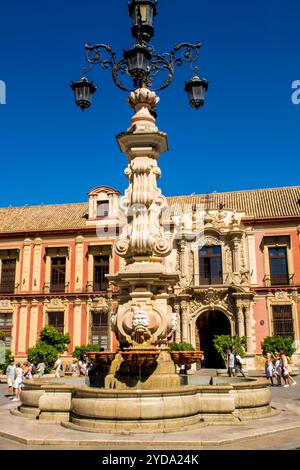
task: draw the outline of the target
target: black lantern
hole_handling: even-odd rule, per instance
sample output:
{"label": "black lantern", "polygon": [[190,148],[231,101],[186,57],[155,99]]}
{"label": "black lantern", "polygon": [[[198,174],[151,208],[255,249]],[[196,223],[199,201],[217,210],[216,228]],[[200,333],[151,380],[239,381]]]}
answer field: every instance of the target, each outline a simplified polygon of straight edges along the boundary
{"label": "black lantern", "polygon": [[71,83],[70,87],[73,89],[75,97],[75,101],[78,106],[84,111],[86,109],[90,107],[92,100],[92,96],[95,91],[96,91],[96,87],[94,86],[92,81],[89,81],[86,77],[82,77],[80,81],[76,82],[71,82]]}
{"label": "black lantern", "polygon": [[158,0],[132,0],[129,4],[129,14],[132,19],[132,33],[133,37],[137,39],[140,33],[144,42],[148,43],[154,35],[154,18],[157,13],[156,6]]}
{"label": "black lantern", "polygon": [[192,77],[188,82],[185,82],[185,90],[188,94],[190,104],[193,108],[198,109],[204,105],[204,99],[206,90],[207,92],[208,86],[208,81],[205,79],[201,79],[197,76]]}
{"label": "black lantern", "polygon": [[127,51],[124,51],[124,57],[127,62],[127,68],[129,75],[136,81],[135,85],[141,86],[146,77],[149,75],[150,67],[150,63],[152,56],[150,52],[146,48],[142,46],[137,44],[131,49]]}

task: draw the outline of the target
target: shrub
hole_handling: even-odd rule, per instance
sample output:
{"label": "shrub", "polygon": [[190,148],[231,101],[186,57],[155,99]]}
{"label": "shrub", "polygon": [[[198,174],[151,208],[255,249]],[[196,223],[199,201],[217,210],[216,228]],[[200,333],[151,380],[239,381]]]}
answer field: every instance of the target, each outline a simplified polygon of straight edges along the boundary
{"label": "shrub", "polygon": [[243,358],[245,354],[244,346],[246,346],[246,337],[235,336],[225,335],[215,335],[213,340],[213,344],[216,350],[221,356],[225,365],[227,361],[227,350],[230,349],[235,352],[237,352]]}
{"label": "shrub", "polygon": [[57,349],[52,345],[46,343],[42,341],[39,341],[36,346],[33,347],[28,350],[28,354],[27,356],[29,361],[37,366],[41,362],[45,362],[45,372],[48,373],[52,370],[58,355]]}
{"label": "shrub", "polygon": [[100,347],[98,344],[92,345],[94,344],[86,344],[88,345],[76,346],[72,354],[72,356],[78,360],[81,357],[79,356],[85,355],[89,352],[98,352],[100,351]]}
{"label": "shrub", "polygon": [[185,342],[182,342],[178,343],[170,343],[169,346],[171,351],[193,351],[195,350],[192,344]]}
{"label": "shrub", "polygon": [[264,356],[268,353],[280,352],[283,351],[287,356],[291,357],[297,349],[294,346],[294,341],[293,337],[272,336],[268,336],[261,342],[261,346]]}
{"label": "shrub", "polygon": [[6,337],[5,333],[1,330],[0,331],[0,341],[5,341],[5,337]]}

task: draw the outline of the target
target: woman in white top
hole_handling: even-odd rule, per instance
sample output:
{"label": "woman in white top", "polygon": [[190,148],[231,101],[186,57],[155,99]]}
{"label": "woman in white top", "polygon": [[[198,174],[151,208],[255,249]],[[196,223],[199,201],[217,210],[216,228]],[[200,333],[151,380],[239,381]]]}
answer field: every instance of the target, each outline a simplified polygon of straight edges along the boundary
{"label": "woman in white top", "polygon": [[13,386],[14,390],[14,392],[15,398],[11,401],[19,401],[20,399],[20,393],[22,385],[23,379],[23,370],[20,363],[18,362],[16,365],[15,374],[15,378]]}

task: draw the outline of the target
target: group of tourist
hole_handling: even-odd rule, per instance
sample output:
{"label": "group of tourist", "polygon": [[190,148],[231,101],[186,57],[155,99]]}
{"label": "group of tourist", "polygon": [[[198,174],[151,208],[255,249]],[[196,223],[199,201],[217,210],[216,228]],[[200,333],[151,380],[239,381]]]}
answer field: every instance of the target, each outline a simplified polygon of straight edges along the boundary
{"label": "group of tourist", "polygon": [[41,376],[44,375],[45,369],[45,363],[40,363],[36,366],[28,361],[25,361],[22,365],[19,361],[15,363],[14,359],[11,359],[9,364],[6,370],[7,381],[8,387],[8,398],[14,401],[20,401],[20,396],[21,390],[24,385],[24,380],[33,378],[33,375]]}
{"label": "group of tourist", "polygon": [[[267,378],[270,379],[271,387],[275,385],[280,386],[282,385],[282,378],[284,382],[283,386],[287,387],[296,385],[296,381],[290,376],[291,370],[290,359],[285,353],[281,351],[280,354],[278,352],[270,353],[266,353],[265,368],[265,373]],[[276,384],[274,384],[274,379],[276,380]]]}
{"label": "group of tourist", "polygon": [[229,377],[235,376],[239,373],[241,373],[244,378],[246,376],[242,366],[242,359],[239,353],[230,348],[227,351],[227,369]]}

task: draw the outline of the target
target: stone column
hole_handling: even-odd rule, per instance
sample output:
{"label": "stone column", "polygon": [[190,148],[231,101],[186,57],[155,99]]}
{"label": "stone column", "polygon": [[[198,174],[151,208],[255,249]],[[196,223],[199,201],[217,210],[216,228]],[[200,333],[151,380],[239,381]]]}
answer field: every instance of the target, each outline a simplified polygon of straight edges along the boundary
{"label": "stone column", "polygon": [[34,241],[33,265],[33,284],[32,288],[33,292],[40,292],[41,288],[40,283],[41,272],[42,258],[42,242],[41,238],[36,238]]}
{"label": "stone column", "polygon": [[181,277],[180,280],[180,284],[183,285],[187,285],[188,279],[188,273],[187,254],[187,243],[185,239],[183,239],[178,242],[179,256],[179,264]]}
{"label": "stone column", "polygon": [[248,306],[246,306],[245,317],[246,332],[247,346],[247,354],[254,354],[253,344],[252,337],[252,318],[251,314],[250,305]]}
{"label": "stone column", "polygon": [[185,300],[181,300],[181,325],[182,341],[185,342],[189,342],[189,338],[188,333],[189,330],[188,325],[188,310],[187,301]]}
{"label": "stone column", "polygon": [[234,238],[232,242],[232,256],[233,268],[233,272],[236,273],[239,271],[239,242],[237,238]]}
{"label": "stone column", "polygon": [[84,239],[82,236],[78,236],[75,240],[75,289],[78,293],[82,290],[82,286],[83,266],[83,245]]}
{"label": "stone column", "polygon": [[181,330],[180,313],[180,305],[177,303],[175,303],[174,306],[174,311],[176,315],[177,321],[177,327],[175,333],[175,342],[178,343],[181,341]]}
{"label": "stone column", "polygon": [[238,334],[240,337],[245,336],[245,321],[244,317],[243,306],[241,305],[237,305],[237,309],[238,311],[237,315],[238,321]]}
{"label": "stone column", "polygon": [[30,267],[31,255],[31,239],[27,238],[26,238],[23,243],[23,264],[22,275],[21,292],[28,292],[29,290]]}

